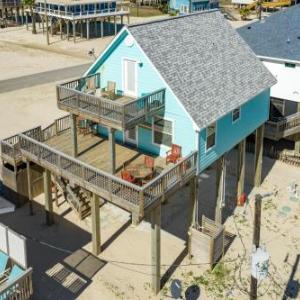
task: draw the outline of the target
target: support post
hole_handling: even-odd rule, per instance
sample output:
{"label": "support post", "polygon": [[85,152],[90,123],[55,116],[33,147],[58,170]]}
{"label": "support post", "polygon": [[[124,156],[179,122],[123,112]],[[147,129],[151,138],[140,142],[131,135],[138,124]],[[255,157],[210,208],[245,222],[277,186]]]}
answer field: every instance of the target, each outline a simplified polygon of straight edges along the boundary
{"label": "support post", "polygon": [[100,254],[101,250],[101,239],[100,220],[100,207],[99,196],[95,194],[93,194],[91,204],[92,224],[92,250],[94,255],[96,256]]}
{"label": "support post", "polygon": [[224,189],[224,175],[225,177],[224,168],[225,162],[224,155],[217,160],[216,165],[216,204],[215,217],[215,221],[219,223],[222,223],[222,204]]}
{"label": "support post", "polygon": [[62,41],[63,37],[63,26],[62,25],[63,19],[60,19],[60,23],[59,21],[60,27],[60,38]]}
{"label": "support post", "polygon": [[[258,194],[256,195],[255,196],[255,211],[254,222],[253,241],[253,245],[256,249],[259,247],[260,243],[260,236],[261,216],[261,208],[262,196]],[[250,292],[250,300],[256,300],[257,298],[257,279],[252,276],[252,274],[251,273]]]}
{"label": "support post", "polygon": [[[294,147],[294,151],[296,155],[300,155],[300,134],[298,134],[297,133]],[[297,111],[300,112],[300,101],[297,106]]]}
{"label": "support post", "polygon": [[123,25],[123,15],[121,15],[121,25]]}
{"label": "support post", "polygon": [[67,31],[67,39],[69,42],[69,22],[67,19],[66,23]]}
{"label": "support post", "polygon": [[111,174],[115,174],[116,164],[115,141],[115,130],[114,128],[110,128],[108,129],[109,137],[109,148],[110,158]]}
{"label": "support post", "polygon": [[97,27],[97,19],[96,17],[94,23],[95,32],[94,33],[96,39],[97,37],[98,32]]}
{"label": "support post", "polygon": [[103,19],[101,19],[100,27],[101,26],[100,28],[101,32],[101,38],[103,38],[104,34],[103,21]]}
{"label": "support post", "polygon": [[53,20],[54,19],[50,18],[50,31],[52,37],[53,35]]}
{"label": "support post", "polygon": [[75,21],[72,22],[73,28],[73,42],[76,43],[76,25]]}
{"label": "support post", "polygon": [[47,12],[45,17],[46,29],[46,41],[48,46],[50,44],[49,39],[49,28],[48,21],[48,17]]}
{"label": "support post", "polygon": [[33,213],[33,192],[32,179],[31,172],[30,161],[27,160],[26,163],[27,178],[28,190],[29,209],[29,213],[32,217]]}
{"label": "support post", "polygon": [[198,217],[198,210],[197,212],[198,206],[198,202],[197,204],[198,196],[198,176],[194,176],[190,181],[190,212],[189,216],[191,216],[190,222],[190,226],[193,227],[197,224],[198,224],[198,220],[197,215]]}
{"label": "support post", "polygon": [[44,184],[45,203],[46,219],[46,224],[49,226],[53,224],[54,223],[53,218],[53,206],[51,188],[51,174],[49,170],[45,169],[43,174]]}
{"label": "support post", "polygon": [[161,277],[160,273],[161,257],[161,250],[160,243],[161,239],[160,235],[161,223],[161,204],[159,203],[151,212],[151,254],[152,276],[152,289],[155,295],[159,293],[160,289],[160,281]]}
{"label": "support post", "polygon": [[89,20],[86,20],[86,27],[87,35],[87,39],[88,41],[90,37],[89,30]]}
{"label": "support post", "polygon": [[115,36],[117,33],[117,29],[116,16],[114,16],[114,32]]}
{"label": "support post", "polygon": [[83,37],[83,22],[81,19],[80,24],[80,35],[82,39]]}
{"label": "support post", "polygon": [[238,148],[237,171],[237,200],[239,199],[244,192],[245,182],[245,168],[246,158],[245,160],[246,154],[246,139],[245,139],[239,143]]}
{"label": "support post", "polygon": [[255,187],[259,187],[261,184],[262,172],[263,152],[263,147],[264,129],[264,125],[261,125],[260,127],[256,129],[255,140],[255,168],[254,181],[254,185]]}
{"label": "support post", "polygon": [[131,24],[130,23],[130,17],[128,13],[127,18],[127,25]]}
{"label": "support post", "polygon": [[25,17],[26,26],[26,30],[30,29],[28,27],[28,12],[26,12]]}
{"label": "support post", "polygon": [[78,155],[78,151],[77,134],[77,124],[76,119],[77,121],[77,116],[75,114],[71,114],[71,137],[72,151],[72,155],[75,159]]}

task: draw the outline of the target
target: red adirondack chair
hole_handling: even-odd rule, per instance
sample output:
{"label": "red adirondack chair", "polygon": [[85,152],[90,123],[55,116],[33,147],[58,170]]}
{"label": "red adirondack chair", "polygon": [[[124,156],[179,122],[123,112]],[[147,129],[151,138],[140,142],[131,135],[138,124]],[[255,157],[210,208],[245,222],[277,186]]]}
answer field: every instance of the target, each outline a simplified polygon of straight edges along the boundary
{"label": "red adirondack chair", "polygon": [[154,170],[154,162],[155,164],[154,158],[149,156],[145,155],[144,159],[144,163],[147,168],[152,168],[150,169]]}
{"label": "red adirondack chair", "polygon": [[130,172],[126,170],[122,170],[121,173],[121,175],[122,179],[127,181],[131,183],[134,183],[135,182],[135,178],[132,176]]}
{"label": "red adirondack chair", "polygon": [[173,163],[177,163],[177,162],[181,156],[181,146],[174,144],[172,144],[171,150],[167,151],[166,162],[167,165],[169,162]]}

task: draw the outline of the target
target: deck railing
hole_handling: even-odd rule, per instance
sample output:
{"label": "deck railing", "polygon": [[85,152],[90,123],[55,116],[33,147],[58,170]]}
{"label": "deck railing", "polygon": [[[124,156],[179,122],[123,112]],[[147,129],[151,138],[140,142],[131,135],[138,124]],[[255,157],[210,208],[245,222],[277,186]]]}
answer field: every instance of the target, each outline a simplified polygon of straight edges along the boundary
{"label": "deck railing", "polygon": [[157,177],[152,180],[146,185],[142,187],[132,184],[106,172],[95,168],[52,148],[47,145],[24,134],[19,134],[19,146],[23,156],[49,170],[55,174],[69,180],[75,184],[85,189],[95,193],[107,200],[117,204],[130,211],[136,212],[143,218],[145,208],[146,208],[161,197],[165,193],[169,191],[178,184],[185,182],[192,176],[196,174],[197,164],[197,153],[193,152],[169,169],[164,171]]}
{"label": "deck railing", "polygon": [[84,16],[102,15],[117,14],[129,14],[129,8],[123,7],[121,9],[113,8],[100,9],[89,11],[72,12],[68,11],[58,10],[47,8],[46,11],[44,7],[35,6],[34,10],[35,12],[45,14],[46,12],[50,15],[57,16],[63,16],[70,17],[74,18]]}
{"label": "deck railing", "polygon": [[[21,133],[32,138],[38,141],[42,141],[42,142],[46,141],[52,137],[61,133],[66,130],[70,129],[70,116],[68,115],[57,119],[51,124],[49,126],[42,130],[41,126],[35,127]],[[1,153],[3,159],[11,162],[18,162],[21,158],[21,154],[19,146],[19,136],[18,134],[2,140],[1,141]]]}
{"label": "deck railing", "polygon": [[[57,86],[57,100],[59,108],[78,114],[85,115],[95,121],[121,130],[129,128],[135,125],[140,121],[145,119],[149,115],[150,115],[165,107],[165,89],[160,89],[124,104],[115,100],[111,100],[98,96],[93,95],[90,93],[92,89],[88,87],[89,80],[94,80],[94,76],[100,76],[100,73],[86,77],[62,84]],[[93,82],[92,86],[94,90],[100,88],[100,84],[94,84]],[[100,79],[95,80],[100,83]]]}
{"label": "deck railing", "polygon": [[265,126],[265,137],[275,140],[278,140],[287,136],[300,132],[300,112],[298,112],[294,114],[285,118],[284,119],[277,122],[273,121],[268,121]]}
{"label": "deck railing", "polygon": [[13,300],[25,300],[30,299],[33,293],[32,280],[32,268],[29,268],[21,275],[15,280],[11,282],[6,282],[1,286],[0,287],[0,299]]}

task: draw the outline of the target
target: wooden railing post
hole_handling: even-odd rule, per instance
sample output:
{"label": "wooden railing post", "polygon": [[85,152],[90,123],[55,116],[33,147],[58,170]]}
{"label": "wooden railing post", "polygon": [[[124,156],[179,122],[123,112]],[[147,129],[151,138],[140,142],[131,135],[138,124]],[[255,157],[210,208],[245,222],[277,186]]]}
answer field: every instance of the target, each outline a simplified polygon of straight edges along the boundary
{"label": "wooden railing post", "polygon": [[139,215],[141,219],[144,217],[144,211],[145,203],[144,192],[145,191],[141,190],[139,192],[139,213],[140,211]]}

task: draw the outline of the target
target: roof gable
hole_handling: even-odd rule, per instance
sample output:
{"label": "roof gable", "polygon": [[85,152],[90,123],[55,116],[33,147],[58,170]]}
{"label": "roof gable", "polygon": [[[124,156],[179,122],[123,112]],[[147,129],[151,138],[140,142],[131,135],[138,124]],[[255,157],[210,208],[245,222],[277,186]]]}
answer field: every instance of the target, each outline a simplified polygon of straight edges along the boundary
{"label": "roof gable", "polygon": [[218,119],[249,100],[264,90],[275,84],[275,80],[250,49],[225,19],[219,11],[214,10],[187,16],[142,24],[129,27],[129,31],[177,97],[182,103],[197,125],[201,128]]}

